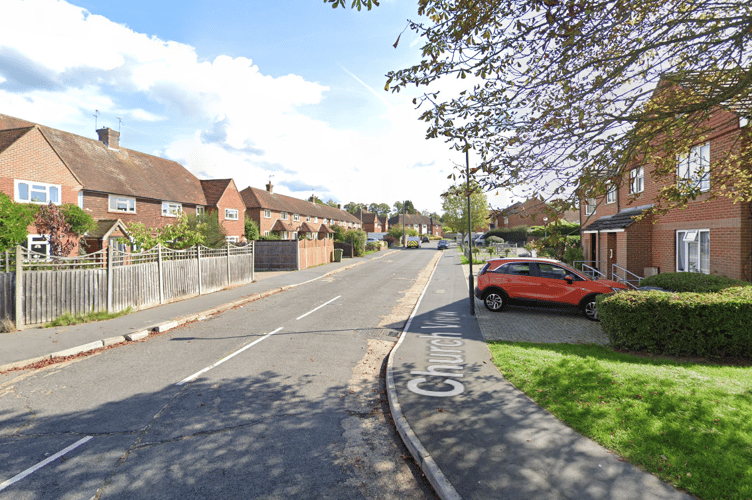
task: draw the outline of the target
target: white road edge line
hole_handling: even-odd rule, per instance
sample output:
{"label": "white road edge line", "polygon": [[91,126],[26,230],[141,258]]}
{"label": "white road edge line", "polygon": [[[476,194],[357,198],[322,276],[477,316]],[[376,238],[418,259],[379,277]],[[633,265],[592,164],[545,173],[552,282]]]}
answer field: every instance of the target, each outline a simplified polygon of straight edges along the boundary
{"label": "white road edge line", "polygon": [[266,339],[282,330],[282,327],[281,327],[267,334],[253,342],[245,346],[223,358],[212,365],[184,379],[176,384],[179,386],[183,385],[195,379],[201,375],[216,367],[253,346]]}
{"label": "white road edge line", "polygon": [[92,436],[86,436],[78,441],[52,456],[32,467],[26,470],[10,479],[0,483],[0,491],[21,480],[53,461],[92,439]]}
{"label": "white road edge line", "polygon": [[295,320],[299,320],[316,311],[331,303],[340,298],[342,297],[340,295],[329,301],[304,314]]}

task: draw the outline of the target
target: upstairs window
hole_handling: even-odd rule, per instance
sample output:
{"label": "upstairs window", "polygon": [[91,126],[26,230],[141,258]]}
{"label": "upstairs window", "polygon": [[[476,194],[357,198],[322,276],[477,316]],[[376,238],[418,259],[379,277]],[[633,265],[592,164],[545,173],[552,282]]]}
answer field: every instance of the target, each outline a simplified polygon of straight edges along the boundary
{"label": "upstairs window", "polygon": [[616,186],[613,184],[609,184],[608,190],[607,192],[606,203],[608,204],[612,204],[616,202]]}
{"label": "upstairs window", "polygon": [[710,160],[710,143],[696,146],[691,149],[689,154],[679,155],[677,158],[677,175],[679,187],[693,190],[698,189],[702,192],[707,192],[710,188],[709,168]]}
{"label": "upstairs window", "polygon": [[[271,211],[269,209],[265,209],[264,212],[264,218],[271,218]],[[268,234],[267,235],[268,237]]]}
{"label": "upstairs window", "polygon": [[281,212],[281,219],[284,220],[288,220],[288,213],[286,212]]}
{"label": "upstairs window", "polygon": [[109,211],[132,213],[136,212],[136,198],[112,195],[108,195],[108,207]]}
{"label": "upstairs window", "polygon": [[631,170],[630,173],[630,194],[637,194],[643,192],[644,188],[644,172],[643,167],[638,167]]}
{"label": "upstairs window", "polygon": [[61,205],[61,186],[59,185],[19,180],[15,180],[15,202],[24,203],[47,204],[51,202],[56,205]]}
{"label": "upstairs window", "polygon": [[307,216],[306,218],[306,222],[311,222],[311,216]]}
{"label": "upstairs window", "polygon": [[225,219],[228,220],[238,220],[239,212],[237,209],[232,209],[226,208],[225,211]]}
{"label": "upstairs window", "polygon": [[182,211],[182,204],[174,202],[170,202],[162,201],[162,216],[171,217],[177,217]]}
{"label": "upstairs window", "polygon": [[205,215],[205,207],[203,206],[196,206],[196,215]]}
{"label": "upstairs window", "polygon": [[589,216],[596,212],[596,202],[595,198],[589,198],[586,200],[585,207],[585,214]]}
{"label": "upstairs window", "polygon": [[299,221],[300,219],[300,214],[293,214],[293,221]]}

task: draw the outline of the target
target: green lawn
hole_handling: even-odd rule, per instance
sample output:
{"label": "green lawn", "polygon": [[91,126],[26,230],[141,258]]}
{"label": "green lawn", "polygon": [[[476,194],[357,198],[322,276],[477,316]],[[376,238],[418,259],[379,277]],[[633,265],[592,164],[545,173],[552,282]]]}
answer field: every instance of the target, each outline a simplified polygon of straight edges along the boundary
{"label": "green lawn", "polygon": [[132,311],[131,307],[128,307],[124,310],[116,313],[98,312],[93,312],[85,314],[80,314],[74,315],[70,313],[66,313],[52,321],[43,325],[44,328],[63,326],[67,326],[105,320],[115,318],[128,314]]}
{"label": "green lawn", "polygon": [[588,345],[490,342],[489,346],[496,364],[504,377],[543,407],[577,431],[619,454],[630,462],[658,476],[665,481],[702,499],[752,499],[752,368],[650,358],[618,353],[602,346]]}

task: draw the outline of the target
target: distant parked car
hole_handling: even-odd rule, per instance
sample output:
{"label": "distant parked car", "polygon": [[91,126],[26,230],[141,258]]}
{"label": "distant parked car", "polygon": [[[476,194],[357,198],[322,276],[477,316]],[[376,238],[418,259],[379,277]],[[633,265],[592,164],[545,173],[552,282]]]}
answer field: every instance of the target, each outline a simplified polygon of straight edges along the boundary
{"label": "distant parked car", "polygon": [[532,258],[502,258],[490,260],[481,270],[478,276],[474,295],[483,301],[486,309],[495,312],[502,310],[507,304],[571,306],[579,308],[587,319],[600,321],[596,305],[596,296],[628,289],[627,285],[609,280],[593,280],[563,263],[552,259]]}
{"label": "distant parked car", "polygon": [[370,238],[367,238],[367,242],[366,243],[378,242],[382,240],[372,237],[368,237]]}
{"label": "distant parked car", "polygon": [[424,243],[429,243],[430,240],[429,239],[427,236],[423,236],[421,241]]}
{"label": "distant parked car", "polygon": [[449,242],[446,240],[441,240],[438,242],[437,249],[441,250],[450,248],[449,247]]}

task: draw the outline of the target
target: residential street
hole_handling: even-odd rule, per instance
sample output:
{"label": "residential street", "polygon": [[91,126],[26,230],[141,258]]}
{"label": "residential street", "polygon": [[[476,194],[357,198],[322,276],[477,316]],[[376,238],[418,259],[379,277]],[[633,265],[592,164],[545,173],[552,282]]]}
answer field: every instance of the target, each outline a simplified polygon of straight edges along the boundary
{"label": "residential street", "polygon": [[[77,360],[40,369],[11,372],[0,377],[0,484],[26,471],[31,471],[0,492],[0,499],[181,498],[338,498],[435,499],[390,422],[382,375],[383,361],[413,308],[439,255],[433,244],[420,250],[394,252],[387,256],[268,297],[202,321]],[[64,449],[63,458],[33,469]]]}

